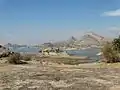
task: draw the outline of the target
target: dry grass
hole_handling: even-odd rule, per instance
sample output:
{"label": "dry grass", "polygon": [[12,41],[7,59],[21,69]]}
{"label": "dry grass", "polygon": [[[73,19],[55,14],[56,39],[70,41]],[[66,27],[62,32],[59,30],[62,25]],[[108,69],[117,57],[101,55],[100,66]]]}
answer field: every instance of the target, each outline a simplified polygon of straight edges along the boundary
{"label": "dry grass", "polygon": [[90,63],[92,64],[83,64],[85,65],[81,64],[80,63],[79,68],[101,68],[99,69],[106,68],[120,68],[120,63],[94,63],[96,64]]}
{"label": "dry grass", "polygon": [[99,65],[98,63],[96,67],[103,68],[120,68],[120,63],[107,63],[109,64],[104,63],[100,63]]}
{"label": "dry grass", "polygon": [[82,63],[86,63],[93,62],[93,61],[86,58],[87,57],[82,58],[84,57],[49,57],[47,58],[42,58],[42,60],[54,63],[61,64],[75,65],[77,65]]}
{"label": "dry grass", "polygon": [[[0,88],[4,88],[2,85],[3,84],[4,84],[6,88],[8,85],[11,89],[12,90],[19,90],[16,88],[20,88],[22,90],[110,90],[107,88],[112,87],[113,84],[112,83],[116,84],[116,80],[120,81],[119,74],[120,70],[119,70],[114,73],[116,71],[114,70],[110,68],[100,68],[100,69],[96,67],[97,68],[90,68],[88,64],[86,68],[80,68],[78,66],[74,68],[67,67],[65,68],[60,65],[58,65],[62,67],[54,67],[48,66],[44,67],[44,69],[39,65],[40,66],[34,65],[29,65],[31,66],[25,65],[11,65],[11,69],[7,72],[4,71],[0,72],[0,80],[3,82],[0,84],[1,86]],[[37,89],[29,88],[32,87],[36,87],[37,85]],[[113,76],[117,77],[119,78],[114,78]],[[8,67],[2,67],[5,68],[10,68]],[[75,69],[78,67],[79,69]],[[93,67],[95,65],[94,63]],[[98,65],[97,63],[96,66]],[[5,89],[1,89],[3,90]],[[3,72],[5,73],[2,73]],[[50,88],[52,89],[49,89]]]}
{"label": "dry grass", "polygon": [[22,59],[26,61],[31,61],[32,60],[32,56],[30,55],[22,55]]}

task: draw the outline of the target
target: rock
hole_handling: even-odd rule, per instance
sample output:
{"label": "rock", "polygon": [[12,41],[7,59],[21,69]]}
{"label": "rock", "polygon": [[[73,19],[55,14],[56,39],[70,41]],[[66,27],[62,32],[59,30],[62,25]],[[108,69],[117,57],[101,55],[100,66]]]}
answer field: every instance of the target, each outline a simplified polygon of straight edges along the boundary
{"label": "rock", "polygon": [[5,57],[7,57],[13,53],[14,52],[12,52],[8,49],[1,45],[0,46],[0,58]]}

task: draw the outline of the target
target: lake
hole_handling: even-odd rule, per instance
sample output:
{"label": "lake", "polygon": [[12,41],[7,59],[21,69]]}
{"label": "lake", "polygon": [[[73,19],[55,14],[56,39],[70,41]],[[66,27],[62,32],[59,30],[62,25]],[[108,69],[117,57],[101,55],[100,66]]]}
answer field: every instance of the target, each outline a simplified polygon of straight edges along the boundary
{"label": "lake", "polygon": [[14,52],[25,53],[34,53],[32,54],[37,53],[38,53],[40,49],[41,48],[33,47],[22,47],[18,48],[9,48],[10,50]]}
{"label": "lake", "polygon": [[96,60],[100,57],[95,54],[98,54],[101,50],[97,48],[88,48],[90,49],[80,50],[68,50],[67,53],[71,54],[69,55],[80,56],[87,56],[91,59],[95,59]]}
{"label": "lake", "polygon": [[[67,50],[67,52],[69,55],[80,56],[87,56],[91,58],[92,59],[96,59],[94,60],[98,59],[98,56],[96,54],[100,52],[100,49],[96,48],[88,48],[90,49],[80,50]],[[30,53],[36,53],[37,54],[39,52],[40,48],[34,47],[24,47],[20,48],[11,48],[9,49],[15,52],[18,52],[27,53],[25,52]]]}

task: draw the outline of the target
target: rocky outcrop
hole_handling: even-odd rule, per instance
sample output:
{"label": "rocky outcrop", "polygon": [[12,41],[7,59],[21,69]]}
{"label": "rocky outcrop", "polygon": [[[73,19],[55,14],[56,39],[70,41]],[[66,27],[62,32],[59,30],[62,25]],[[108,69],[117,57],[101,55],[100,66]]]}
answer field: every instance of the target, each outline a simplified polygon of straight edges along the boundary
{"label": "rocky outcrop", "polygon": [[80,45],[82,47],[96,45],[97,46],[101,46],[105,40],[106,38],[97,34],[93,32],[89,32],[87,33],[81,37],[81,39],[76,42],[76,45]]}
{"label": "rocky outcrop", "polygon": [[71,38],[67,40],[68,44],[72,44],[76,41],[78,40],[76,38],[72,36]]}
{"label": "rocky outcrop", "polygon": [[49,48],[49,46],[51,47],[55,46],[53,47],[59,47],[60,48],[61,47],[65,49],[68,48],[78,48],[78,49],[82,47],[88,47],[92,46],[92,47],[96,46],[100,46],[104,44],[103,43],[107,42],[105,41],[110,41],[110,40],[93,32],[89,32],[85,34],[79,39],[77,39],[74,37],[73,36],[67,40],[62,41],[53,43],[54,44],[48,43],[43,45],[46,46],[46,44]]}
{"label": "rocky outcrop", "polygon": [[38,52],[45,56],[69,56],[67,52],[63,51],[58,48],[47,48],[45,49],[40,52]]}
{"label": "rocky outcrop", "polygon": [[13,53],[13,52],[10,51],[10,50],[5,47],[1,45],[0,46],[0,58],[5,57],[7,57]]}
{"label": "rocky outcrop", "polygon": [[76,38],[72,36],[73,37],[71,37],[67,40],[62,41],[53,43],[54,47],[60,47],[58,48],[63,47],[72,47],[73,45],[77,40]]}

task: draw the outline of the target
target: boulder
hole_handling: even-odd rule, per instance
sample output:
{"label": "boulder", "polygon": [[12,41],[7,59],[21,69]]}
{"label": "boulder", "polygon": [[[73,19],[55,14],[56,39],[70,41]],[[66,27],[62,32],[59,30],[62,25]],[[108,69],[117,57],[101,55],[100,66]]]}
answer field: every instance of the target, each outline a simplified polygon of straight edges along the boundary
{"label": "boulder", "polygon": [[8,49],[7,48],[2,46],[1,44],[0,46],[0,58],[4,57],[8,57],[10,55],[14,53],[12,52]]}

